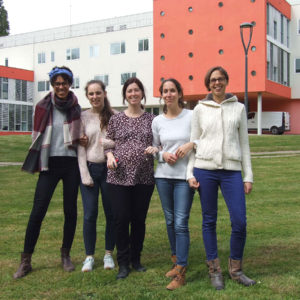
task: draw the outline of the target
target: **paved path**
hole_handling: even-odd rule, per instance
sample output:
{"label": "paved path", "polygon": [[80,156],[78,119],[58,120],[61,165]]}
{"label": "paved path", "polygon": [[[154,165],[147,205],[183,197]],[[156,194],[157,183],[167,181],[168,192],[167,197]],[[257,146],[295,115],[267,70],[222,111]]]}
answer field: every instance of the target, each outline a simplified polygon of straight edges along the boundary
{"label": "paved path", "polygon": [[[282,157],[295,156],[300,155],[300,150],[291,150],[287,151],[281,151],[263,152],[251,152],[251,157],[254,158],[263,158],[278,157]],[[22,162],[0,162],[0,167],[3,166],[20,166],[24,163]]]}

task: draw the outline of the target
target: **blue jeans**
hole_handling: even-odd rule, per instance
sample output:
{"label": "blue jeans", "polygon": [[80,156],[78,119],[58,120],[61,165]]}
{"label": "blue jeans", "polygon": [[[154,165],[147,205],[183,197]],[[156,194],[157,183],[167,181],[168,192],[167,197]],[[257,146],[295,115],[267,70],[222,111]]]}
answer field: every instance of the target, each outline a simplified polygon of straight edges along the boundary
{"label": "blue jeans", "polygon": [[230,214],[231,226],[230,257],[235,260],[242,260],[246,237],[246,206],[245,201],[244,186],[241,173],[240,171],[220,170],[207,170],[194,168],[194,175],[196,179],[200,184],[199,191],[202,209],[203,222],[202,227],[203,239],[206,252],[207,260],[211,260],[218,257],[216,229],[218,203],[218,187],[220,187]]}
{"label": "blue jeans", "polygon": [[94,182],[94,186],[92,187],[86,186],[80,183],[80,187],[82,198],[84,213],[83,233],[86,255],[94,255],[95,250],[96,238],[96,225],[98,214],[98,207],[99,189],[101,190],[101,194],[102,202],[106,220],[105,241],[105,249],[112,251],[115,246],[115,237],[113,217],[111,206],[110,199],[108,195],[107,182],[106,184],[107,170],[106,163],[94,163],[88,162],[88,166],[89,172]]}
{"label": "blue jeans", "polygon": [[161,178],[156,178],[156,184],[164,213],[166,222],[168,236],[172,255],[176,255],[177,259],[177,264],[181,266],[186,266],[187,264],[188,254],[190,241],[188,224],[194,193],[194,191],[189,187],[188,183],[184,180]]}

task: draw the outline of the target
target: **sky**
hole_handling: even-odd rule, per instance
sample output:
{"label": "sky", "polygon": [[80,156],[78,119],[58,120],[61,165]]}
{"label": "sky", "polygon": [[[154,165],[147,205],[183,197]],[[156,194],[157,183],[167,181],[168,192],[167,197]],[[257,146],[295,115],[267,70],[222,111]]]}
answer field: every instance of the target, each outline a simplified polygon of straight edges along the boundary
{"label": "sky", "polygon": [[10,35],[12,35],[62,26],[116,17],[133,14],[152,11],[153,9],[153,0],[50,0],[3,0],[4,6],[8,13],[8,17],[10,28]]}

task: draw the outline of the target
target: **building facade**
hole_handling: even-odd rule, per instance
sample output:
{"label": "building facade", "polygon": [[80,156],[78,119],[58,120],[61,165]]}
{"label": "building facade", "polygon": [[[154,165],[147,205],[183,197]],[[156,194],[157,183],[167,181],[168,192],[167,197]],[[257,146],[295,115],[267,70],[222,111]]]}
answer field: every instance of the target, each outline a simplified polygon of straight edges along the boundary
{"label": "building facade", "polygon": [[[223,66],[228,71],[230,78],[227,90],[237,95],[243,102],[245,86],[245,55],[240,34],[240,24],[247,22],[253,24],[253,34],[248,55],[248,73],[249,111],[257,111],[260,117],[262,111],[286,111],[290,113],[291,119],[291,133],[300,133],[300,123],[297,116],[300,112],[299,58],[300,36],[299,27],[300,5],[291,5],[283,0],[244,0],[240,1],[232,0],[221,1],[217,0],[206,1],[202,0],[178,1],[175,6],[173,0],[155,0],[154,5],[153,20],[154,26],[154,95],[159,96],[156,92],[163,78],[175,77],[183,84],[186,98],[194,105],[198,99],[204,98],[207,93],[204,83],[204,78],[208,69],[217,65]],[[249,30],[244,30],[245,41],[249,41]]]}
{"label": "building facade", "polygon": [[84,91],[85,84],[92,79],[100,79],[106,84],[108,97],[113,107],[121,110],[125,107],[121,94],[121,90],[124,83],[128,78],[134,76],[139,78],[145,84],[147,100],[146,105],[148,111],[159,114],[159,100],[153,98],[153,39],[152,12],[139,14],[55,28],[0,38],[0,65],[31,70],[34,72],[33,100],[35,104],[51,90],[48,73],[55,66],[67,66],[74,72],[74,82],[72,88],[79,100],[80,105],[84,108],[90,107]]}
{"label": "building facade", "polygon": [[34,84],[33,82],[34,76],[33,71],[26,70],[1,66],[0,67],[0,131],[32,131],[33,96],[33,88]]}
{"label": "building facade", "polygon": [[[67,65],[74,73],[74,83],[72,88],[83,108],[90,107],[83,90],[87,81],[98,77],[106,84],[109,100],[114,108],[121,109],[125,107],[121,94],[122,85],[127,78],[135,76],[141,79],[145,86],[147,98],[146,109],[156,114],[161,111],[159,100],[159,86],[163,78],[174,77],[180,81],[184,87],[185,99],[191,108],[207,94],[203,81],[206,72],[211,66],[220,65],[227,69],[230,77],[228,91],[237,95],[243,102],[245,85],[245,56],[240,35],[240,24],[246,22],[253,23],[253,35],[248,55],[248,73],[249,111],[257,111],[260,119],[262,111],[286,111],[290,113],[291,133],[300,134],[300,123],[297,116],[300,111],[300,4],[291,5],[284,0],[225,0],[201,0],[177,1],[175,6],[173,0],[153,0],[153,12],[151,12],[61,27],[0,38],[0,64],[7,67],[31,70],[34,74],[34,80],[32,84],[32,93],[33,103],[39,101],[51,88],[48,75],[53,66]],[[3,75],[0,68],[1,85],[6,88],[6,80],[14,80]],[[5,107],[1,112],[3,117],[10,108]],[[22,130],[25,126],[15,126],[8,127]],[[7,100],[0,95],[1,104]],[[248,32],[244,31],[246,41]]]}

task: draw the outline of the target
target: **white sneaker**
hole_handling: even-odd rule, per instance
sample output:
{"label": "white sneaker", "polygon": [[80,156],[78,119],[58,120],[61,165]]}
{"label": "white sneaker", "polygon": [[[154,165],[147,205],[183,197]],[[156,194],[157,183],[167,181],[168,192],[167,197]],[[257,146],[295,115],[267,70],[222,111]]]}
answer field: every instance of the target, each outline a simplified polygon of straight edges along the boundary
{"label": "white sneaker", "polygon": [[92,257],[87,257],[83,263],[82,272],[88,272],[92,271],[94,263],[94,258]]}
{"label": "white sneaker", "polygon": [[114,269],[115,267],[114,261],[112,255],[107,253],[107,255],[106,253],[103,260],[104,262],[104,269]]}

